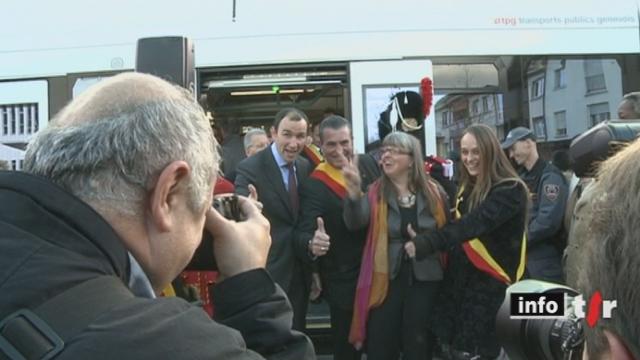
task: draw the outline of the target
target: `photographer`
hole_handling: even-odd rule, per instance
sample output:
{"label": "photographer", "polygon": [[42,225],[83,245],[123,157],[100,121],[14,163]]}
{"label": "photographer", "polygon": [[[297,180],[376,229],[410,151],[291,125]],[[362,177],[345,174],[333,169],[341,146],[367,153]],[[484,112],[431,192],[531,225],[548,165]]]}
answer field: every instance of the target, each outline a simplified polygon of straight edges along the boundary
{"label": "photographer", "polygon": [[581,272],[578,279],[578,290],[587,297],[599,290],[603,299],[617,299],[617,308],[610,319],[600,319],[594,328],[585,327],[586,351],[589,359],[614,359],[619,360],[640,358],[640,312],[637,307],[640,303],[640,290],[637,285],[640,280],[640,254],[638,254],[638,219],[640,215],[640,163],[637,159],[640,155],[640,141],[635,141],[629,146],[604,162],[598,173],[598,180],[593,186],[593,214],[589,232],[585,239],[584,256],[582,256]]}
{"label": "photographer", "polygon": [[[35,358],[78,359],[180,359],[256,359],[261,358],[314,359],[312,344],[304,335],[291,331],[292,313],[286,297],[264,269],[270,244],[269,225],[252,200],[240,197],[239,204],[247,220],[240,222],[228,220],[211,208],[213,185],[216,179],[219,157],[211,128],[203,111],[188,93],[150,75],[127,73],[102,81],[71,102],[28,146],[23,172],[0,172],[0,292],[0,356]],[[213,235],[216,260],[222,281],[214,288],[217,322],[213,321],[199,308],[177,298],[154,298],[185,267],[201,239],[203,226]]]}

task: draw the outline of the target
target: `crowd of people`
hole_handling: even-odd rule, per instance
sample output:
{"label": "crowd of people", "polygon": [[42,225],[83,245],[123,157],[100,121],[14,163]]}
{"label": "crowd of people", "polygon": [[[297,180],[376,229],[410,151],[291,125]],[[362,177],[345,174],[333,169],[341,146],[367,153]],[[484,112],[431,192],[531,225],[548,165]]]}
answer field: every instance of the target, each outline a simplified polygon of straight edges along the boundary
{"label": "crowd of people", "polygon": [[[495,318],[508,286],[524,278],[565,282],[561,257],[565,240],[574,245],[574,223],[567,238],[563,217],[570,192],[568,181],[559,169],[540,157],[532,131],[515,127],[502,142],[488,125],[470,125],[461,136],[458,177],[423,154],[422,115],[407,109],[421,107],[419,93],[400,92],[381,116],[382,138],[374,154],[355,154],[350,121],[333,113],[312,125],[304,111],[287,107],[277,113],[269,133],[257,128],[238,138],[236,125],[224,124],[230,136],[220,149],[204,112],[188,93],[152,75],[127,73],[103,81],[73,100],[29,143],[22,172],[0,171],[0,290],[0,354],[60,358],[314,359],[314,347],[305,332],[307,306],[314,283],[330,306],[334,359],[431,359],[437,351],[443,359],[506,359],[496,334]],[[619,299],[612,319],[603,319],[593,328],[585,328],[588,359],[631,359],[640,357],[639,292],[634,284],[640,277],[636,241],[640,186],[640,143],[635,142],[604,163],[592,185],[588,225],[581,221],[583,239],[568,261],[580,264],[573,287],[589,295],[599,290],[605,299]],[[180,298],[156,296],[189,264],[202,239],[203,228],[211,238],[207,257],[214,258],[219,276],[213,291],[214,317]],[[211,207],[222,156],[224,175],[233,182],[243,220],[227,219]],[[640,118],[639,98],[636,93],[624,96],[619,117]]]}

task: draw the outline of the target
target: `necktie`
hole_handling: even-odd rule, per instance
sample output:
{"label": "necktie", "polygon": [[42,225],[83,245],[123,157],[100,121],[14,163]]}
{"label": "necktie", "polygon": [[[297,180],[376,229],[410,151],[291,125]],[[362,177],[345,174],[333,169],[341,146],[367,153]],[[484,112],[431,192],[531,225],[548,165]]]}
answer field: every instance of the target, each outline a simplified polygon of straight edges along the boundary
{"label": "necktie", "polygon": [[290,202],[293,212],[296,213],[298,212],[299,203],[298,194],[297,184],[295,174],[294,165],[295,164],[291,163],[287,165],[289,171],[288,176],[288,191],[290,199]]}

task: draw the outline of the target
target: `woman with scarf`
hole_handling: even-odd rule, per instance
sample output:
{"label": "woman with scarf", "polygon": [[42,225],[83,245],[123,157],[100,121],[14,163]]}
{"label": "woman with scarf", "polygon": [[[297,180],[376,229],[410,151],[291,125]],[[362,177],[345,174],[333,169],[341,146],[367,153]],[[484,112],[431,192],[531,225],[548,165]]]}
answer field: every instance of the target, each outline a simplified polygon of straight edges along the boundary
{"label": "woman with scarf", "polygon": [[524,273],[526,251],[525,222],[528,197],[526,186],[519,178],[501,148],[493,129],[485,125],[472,125],[466,129],[461,140],[461,158],[463,165],[460,172],[460,186],[456,203],[457,219],[437,230],[420,231],[414,240],[418,252],[433,253],[448,251],[449,261],[438,303],[441,307],[436,318],[436,331],[443,343],[450,344],[452,359],[494,359],[500,355],[500,347],[495,334],[495,316],[504,298],[507,286],[521,279]]}
{"label": "woman with scarf", "polygon": [[412,136],[401,132],[393,132],[383,140],[380,161],[384,175],[370,186],[367,195],[360,191],[360,176],[355,163],[342,168],[348,191],[343,214],[345,223],[351,231],[369,226],[355,298],[354,311],[349,340],[359,349],[367,339],[367,360],[398,359],[401,351],[404,359],[431,359],[431,337],[428,329],[443,272],[438,252],[428,254],[417,251],[412,239],[417,231],[435,230],[446,222],[446,196],[436,183],[425,173],[419,141]]}

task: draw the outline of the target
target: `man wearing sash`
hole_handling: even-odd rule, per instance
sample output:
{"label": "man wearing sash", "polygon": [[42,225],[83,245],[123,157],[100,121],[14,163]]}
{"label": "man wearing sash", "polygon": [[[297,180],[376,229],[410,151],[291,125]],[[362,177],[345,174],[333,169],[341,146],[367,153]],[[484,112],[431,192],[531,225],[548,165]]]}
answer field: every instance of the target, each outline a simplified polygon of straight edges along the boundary
{"label": "man wearing sash", "polygon": [[[360,267],[360,260],[366,236],[366,229],[358,231],[349,231],[343,221],[343,201],[346,195],[345,182],[340,169],[353,159],[353,144],[349,121],[336,115],[328,117],[319,125],[322,151],[325,156],[325,162],[319,164],[302,186],[301,193],[301,204],[302,214],[298,229],[298,251],[309,259],[318,263],[323,286],[323,295],[330,305],[331,322],[333,335],[334,359],[359,359],[359,353],[347,342],[352,315],[355,289]],[[358,160],[363,178],[362,191],[379,176],[379,170],[372,157],[363,155]]]}

